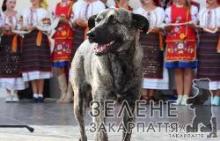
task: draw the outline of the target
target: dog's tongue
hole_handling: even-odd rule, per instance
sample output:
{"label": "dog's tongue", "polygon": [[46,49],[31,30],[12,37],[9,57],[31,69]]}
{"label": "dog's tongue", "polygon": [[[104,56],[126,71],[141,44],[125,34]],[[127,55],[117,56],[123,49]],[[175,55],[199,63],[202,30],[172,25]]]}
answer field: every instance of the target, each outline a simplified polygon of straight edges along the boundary
{"label": "dog's tongue", "polygon": [[103,45],[98,44],[94,47],[94,51],[98,54],[100,53],[104,53],[108,51],[108,50],[111,46],[113,43],[114,42],[111,42],[107,44],[101,44]]}
{"label": "dog's tongue", "polygon": [[107,49],[107,45],[97,45],[94,49],[95,52],[98,53],[104,53]]}

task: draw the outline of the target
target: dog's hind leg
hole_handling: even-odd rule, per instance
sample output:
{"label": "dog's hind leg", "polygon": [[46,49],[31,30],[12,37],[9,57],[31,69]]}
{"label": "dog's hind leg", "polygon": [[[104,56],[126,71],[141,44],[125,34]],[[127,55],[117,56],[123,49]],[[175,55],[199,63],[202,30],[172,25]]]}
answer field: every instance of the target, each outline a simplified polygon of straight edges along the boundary
{"label": "dog's hind leg", "polygon": [[80,87],[78,90],[74,90],[74,113],[77,120],[79,124],[80,128],[80,132],[81,136],[79,140],[80,141],[87,141],[87,138],[85,130],[84,116],[85,110],[85,106],[84,102],[85,102],[84,96]]}
{"label": "dog's hind leg", "polygon": [[104,103],[106,99],[105,96],[108,95],[107,92],[103,91],[95,91],[93,96],[93,104],[91,105],[92,107],[92,111],[94,115],[96,112],[96,116],[93,117],[93,122],[95,123],[96,127],[95,137],[95,141],[108,141],[107,132],[106,133],[105,122],[105,108]]}

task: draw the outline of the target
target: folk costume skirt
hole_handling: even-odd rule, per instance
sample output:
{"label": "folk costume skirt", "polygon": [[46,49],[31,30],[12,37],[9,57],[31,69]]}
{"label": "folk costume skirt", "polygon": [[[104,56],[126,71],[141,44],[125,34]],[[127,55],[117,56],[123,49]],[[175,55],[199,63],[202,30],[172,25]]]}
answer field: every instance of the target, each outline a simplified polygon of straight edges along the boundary
{"label": "folk costume skirt", "polygon": [[149,34],[141,33],[140,38],[141,47],[143,47],[144,56],[143,61],[143,77],[144,75],[143,84],[143,88],[148,89],[168,89],[169,83],[168,77],[168,73],[167,69],[164,68],[163,61],[164,60],[163,51],[161,51],[159,43],[159,33],[151,33]]}
{"label": "folk costume skirt", "polygon": [[200,39],[198,50],[198,63],[197,78],[202,79],[202,78],[206,78],[210,79],[209,85],[209,89],[211,90],[215,90],[220,89],[220,54],[218,53],[217,52],[217,47],[218,41],[220,34],[220,32],[215,33],[215,34],[202,31],[199,33]]}
{"label": "folk costume skirt", "polygon": [[[37,30],[35,30],[30,33],[25,35],[23,40],[22,55],[21,60],[22,58],[21,64],[22,70],[22,74],[25,81],[30,81],[42,79],[48,79],[52,77],[51,69],[51,65],[50,48],[50,44],[47,35],[41,33]],[[39,36],[41,36],[40,38],[39,40]]]}
{"label": "folk costume skirt", "polygon": [[5,89],[14,90],[22,90],[26,88],[26,86],[27,86],[22,77],[21,66],[20,68],[21,58],[21,51],[22,39],[20,36],[12,34],[7,34],[9,35],[4,35],[1,37],[0,50],[0,87]]}

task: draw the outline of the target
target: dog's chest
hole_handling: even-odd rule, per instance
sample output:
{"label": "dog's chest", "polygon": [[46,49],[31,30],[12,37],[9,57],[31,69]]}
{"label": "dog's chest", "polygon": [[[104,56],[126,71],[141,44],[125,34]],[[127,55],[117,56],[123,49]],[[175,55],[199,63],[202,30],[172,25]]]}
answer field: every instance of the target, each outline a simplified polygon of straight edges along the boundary
{"label": "dog's chest", "polygon": [[122,55],[118,56],[117,55],[113,55],[109,57],[110,61],[109,62],[109,66],[110,74],[112,75],[113,83],[114,90],[118,93],[125,93],[131,86],[131,81],[135,79],[136,75],[135,69],[134,65],[132,61],[132,57],[130,55],[129,57],[127,56],[125,57],[123,53]]}

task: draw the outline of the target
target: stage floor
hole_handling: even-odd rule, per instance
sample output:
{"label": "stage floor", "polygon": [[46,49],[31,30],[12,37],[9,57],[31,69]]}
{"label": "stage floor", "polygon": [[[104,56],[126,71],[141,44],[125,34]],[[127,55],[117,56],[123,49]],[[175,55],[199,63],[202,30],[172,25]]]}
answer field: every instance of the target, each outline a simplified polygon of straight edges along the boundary
{"label": "stage floor", "polygon": [[[35,133],[30,133],[25,129],[20,129],[0,128],[0,141],[65,141],[78,141],[79,134],[79,130],[75,119],[73,115],[72,108],[72,104],[58,104],[53,100],[48,100],[43,104],[34,104],[29,101],[24,101],[20,103],[14,104],[6,104],[2,98],[0,100],[0,125],[26,124],[31,126],[35,128]],[[178,118],[172,118],[165,116],[168,114],[164,114],[161,118],[157,115],[154,117],[149,117],[142,119],[137,119],[137,122],[141,123],[147,123],[146,127],[142,128],[138,131],[136,126],[134,133],[132,137],[132,141],[180,141],[195,140],[204,141],[208,140],[205,133],[197,133],[187,134],[182,130],[178,130],[178,132],[166,132],[164,126],[158,131],[158,123],[165,123],[169,124],[173,123],[177,123],[179,128],[183,127],[179,125],[185,125],[191,123],[194,116],[193,111],[190,110],[189,107],[181,106],[177,107],[178,114]],[[94,141],[94,134],[90,132],[91,128],[90,123],[91,123],[91,119],[89,115],[86,116],[86,121],[88,137],[88,141]],[[121,133],[112,130],[109,134],[109,141],[121,141]],[[217,125],[218,131],[220,128],[220,107],[213,107],[213,113],[215,114],[217,121]],[[120,119],[111,119],[109,123],[115,123],[119,125]],[[156,125],[153,127],[149,127],[150,123]],[[162,112],[166,113],[167,109],[165,107]],[[219,141],[220,138],[213,139],[214,140]],[[117,130],[116,126],[113,130]],[[220,137],[220,133],[218,133],[219,138]],[[119,110],[119,108],[116,109]]]}

